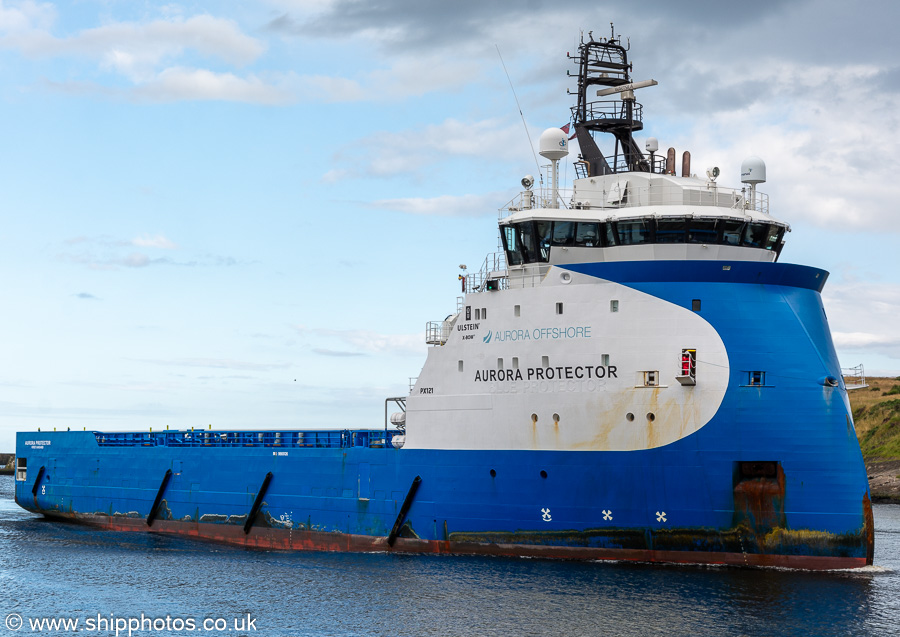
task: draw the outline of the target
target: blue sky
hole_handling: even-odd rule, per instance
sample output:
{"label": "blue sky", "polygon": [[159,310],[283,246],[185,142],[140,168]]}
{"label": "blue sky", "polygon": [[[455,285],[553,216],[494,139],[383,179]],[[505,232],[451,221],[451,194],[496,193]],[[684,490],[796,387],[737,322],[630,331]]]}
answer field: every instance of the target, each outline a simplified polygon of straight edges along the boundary
{"label": "blue sky", "polygon": [[869,373],[900,375],[900,276],[896,204],[900,166],[900,69],[892,31],[900,10],[892,2],[872,2],[865,13],[837,1],[757,2],[754,15],[720,3],[642,3],[638,9],[598,2],[527,3],[514,13],[504,3],[318,0],[164,4],[89,0],[58,3],[0,1],[0,177],[3,364],[0,368],[0,450],[13,449],[14,431],[42,427],[103,429],[382,426],[384,397],[405,394],[425,357],[424,324],[455,312],[459,263],[474,268],[497,246],[496,211],[516,193],[520,176],[538,170],[496,49],[501,50],[534,142],[542,130],[568,121],[567,60],[582,30],[606,36],[611,20],[631,42],[635,79],[655,78],[660,85],[643,91],[645,134],[693,155],[695,170],[718,164],[725,186],[737,186],[741,159],[755,153],[767,161],[772,213],[794,227],[781,260],[823,267],[833,273],[823,294],[843,366],[864,363]]}

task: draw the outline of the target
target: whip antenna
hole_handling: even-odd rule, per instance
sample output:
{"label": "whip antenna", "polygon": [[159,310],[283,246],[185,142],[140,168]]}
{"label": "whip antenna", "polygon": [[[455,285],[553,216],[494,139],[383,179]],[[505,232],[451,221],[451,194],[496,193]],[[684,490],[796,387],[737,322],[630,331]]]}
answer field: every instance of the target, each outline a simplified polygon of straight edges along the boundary
{"label": "whip antenna", "polygon": [[538,171],[539,177],[541,181],[541,185],[543,185],[543,181],[541,168],[535,153],[534,148],[526,122],[509,74],[506,68],[498,45],[496,43],[495,45],[501,64],[506,75],[512,92],[525,129],[526,135],[528,139],[529,145],[532,151]]}

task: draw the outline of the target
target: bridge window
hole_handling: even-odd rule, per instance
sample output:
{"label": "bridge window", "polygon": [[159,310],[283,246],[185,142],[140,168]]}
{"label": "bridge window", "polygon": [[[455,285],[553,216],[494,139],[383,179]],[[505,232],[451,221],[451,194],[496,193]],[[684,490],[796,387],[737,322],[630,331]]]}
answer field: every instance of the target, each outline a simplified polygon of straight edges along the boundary
{"label": "bridge window", "polygon": [[515,227],[511,225],[507,225],[502,227],[501,235],[507,255],[508,265],[520,265],[524,262],[521,248],[519,244],[517,233]]}
{"label": "bridge window", "polygon": [[763,222],[749,222],[733,219],[664,217],[657,219],[650,218],[621,220],[616,222],[597,222],[566,220],[545,220],[525,221],[501,227],[501,234],[509,266],[540,262],[548,263],[552,247],[601,247],[655,243],[664,244],[718,244],[748,247],[778,252],[781,248],[785,227]]}
{"label": "bridge window", "polygon": [[742,245],[748,247],[763,248],[768,234],[768,224],[762,223],[751,223],[746,226],[742,241]]}
{"label": "bridge window", "polygon": [[507,226],[503,226],[501,235],[507,255],[509,265],[519,265],[541,261],[545,262],[549,260],[550,238],[552,222],[548,221],[527,221]]}
{"label": "bridge window", "polygon": [[539,252],[539,260],[546,263],[549,259],[552,221],[534,221],[535,227],[537,243],[537,247]]}
{"label": "bridge window", "polygon": [[522,250],[524,261],[529,264],[537,261],[537,254],[535,246],[534,231],[532,222],[519,223],[515,226],[518,232],[518,238]]}
{"label": "bridge window", "polygon": [[617,245],[623,245],[643,244],[651,242],[651,220],[643,219],[620,221],[616,222],[617,236]]}
{"label": "bridge window", "polygon": [[554,221],[551,242],[553,246],[571,246],[574,242],[576,222],[571,221]]}
{"label": "bridge window", "polygon": [[777,249],[781,242],[784,232],[784,228],[774,225],[770,225],[767,237],[763,247],[767,250]]}
{"label": "bridge window", "polygon": [[769,250],[777,249],[783,236],[784,228],[778,226],[773,224],[761,223],[749,223],[746,228],[743,237],[742,245]]}
{"label": "bridge window", "polygon": [[598,223],[594,223],[578,222],[575,236],[575,245],[581,247],[596,247],[601,245]]}
{"label": "bridge window", "polygon": [[599,225],[601,238],[604,246],[612,246],[616,245],[616,236],[615,229],[611,223],[601,223]]}
{"label": "bridge window", "polygon": [[722,237],[722,243],[726,245],[740,245],[742,232],[745,225],[743,221],[731,220],[721,220],[720,224],[723,232]]}
{"label": "bridge window", "polygon": [[691,219],[688,224],[688,242],[693,243],[716,244],[718,239],[717,219]]}
{"label": "bridge window", "polygon": [[685,241],[687,223],[685,219],[681,218],[666,218],[657,220],[656,239],[656,243],[684,243]]}

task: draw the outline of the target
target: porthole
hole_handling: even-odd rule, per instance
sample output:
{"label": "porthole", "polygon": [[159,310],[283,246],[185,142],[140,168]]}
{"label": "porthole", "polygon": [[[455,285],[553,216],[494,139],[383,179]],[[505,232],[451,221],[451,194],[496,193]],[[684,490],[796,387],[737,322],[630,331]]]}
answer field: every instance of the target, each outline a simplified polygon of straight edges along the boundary
{"label": "porthole", "polygon": [[545,470],[541,470],[540,474],[542,478],[546,479],[548,475],[546,471]]}
{"label": "porthole", "polygon": [[558,413],[554,413],[552,417],[554,422],[558,424],[560,420],[560,417]]}
{"label": "porthole", "polygon": [[634,419],[634,414],[630,412],[626,414],[626,420],[630,422],[632,422]]}
{"label": "porthole", "polygon": [[531,418],[533,423],[537,423],[538,419],[538,417],[536,413],[532,413]]}
{"label": "porthole", "polygon": [[651,422],[655,420],[655,414],[651,412],[649,413],[647,413],[646,418],[647,416],[647,420]]}
{"label": "porthole", "polygon": [[493,469],[490,470],[490,476],[493,477],[491,478],[496,477],[496,471]]}

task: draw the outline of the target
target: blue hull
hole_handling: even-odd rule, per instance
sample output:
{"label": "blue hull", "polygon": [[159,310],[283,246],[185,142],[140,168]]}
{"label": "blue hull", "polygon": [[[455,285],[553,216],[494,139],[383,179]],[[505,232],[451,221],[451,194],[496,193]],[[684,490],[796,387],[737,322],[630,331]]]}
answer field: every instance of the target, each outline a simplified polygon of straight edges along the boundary
{"label": "blue hull", "polygon": [[[213,432],[213,441],[197,437],[193,446],[177,446],[186,432],[126,435],[94,432],[18,433],[17,456],[27,460],[27,472],[16,484],[17,503],[35,512],[118,528],[184,533],[212,539],[280,548],[443,551],[798,566],[818,569],[871,564],[873,531],[867,479],[844,388],[822,381],[841,374],[819,294],[828,273],[806,267],[766,263],[735,263],[725,272],[720,262],[648,262],[571,265],[570,270],[617,282],[689,309],[693,299],[703,299],[700,315],[716,329],[727,349],[731,373],[725,397],[713,419],[693,434],[659,448],[636,451],[585,451],[393,449],[373,432],[350,432],[309,447],[310,431],[301,442],[289,432],[260,446],[258,434]],[[265,477],[271,472],[272,480],[258,503],[259,513],[244,532]],[[748,372],[765,369],[766,385],[749,385]],[[403,504],[417,475],[422,481],[403,513]],[[152,527],[146,520],[158,499]],[[386,542],[396,525],[395,542]]]}

